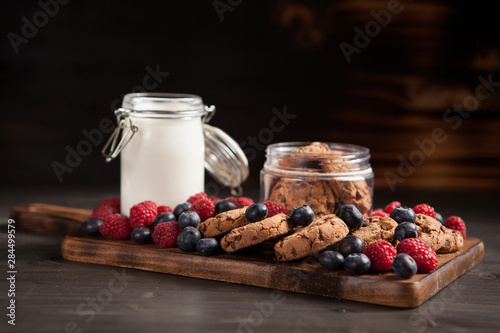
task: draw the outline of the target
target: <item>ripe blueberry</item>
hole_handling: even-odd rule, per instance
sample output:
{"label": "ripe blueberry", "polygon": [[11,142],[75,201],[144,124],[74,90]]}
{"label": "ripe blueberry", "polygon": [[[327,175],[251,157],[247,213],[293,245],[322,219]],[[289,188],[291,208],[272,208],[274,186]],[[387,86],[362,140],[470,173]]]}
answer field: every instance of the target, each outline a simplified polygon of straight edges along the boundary
{"label": "ripe blueberry", "polygon": [[404,278],[409,278],[417,273],[417,265],[414,259],[409,255],[405,253],[400,253],[396,255],[396,256],[392,264],[392,269],[399,277]]}
{"label": "ripe blueberry", "polygon": [[189,226],[196,227],[201,223],[201,219],[197,212],[191,211],[186,211],[188,212],[183,212],[179,217],[178,222],[181,228],[185,228]]}
{"label": "ripe blueberry", "polygon": [[201,239],[201,234],[199,230],[194,227],[190,226],[186,226],[179,234],[177,240],[177,245],[179,249],[183,251],[190,252],[195,251],[197,246],[197,242]]}
{"label": "ripe blueberry", "polygon": [[215,208],[217,213],[219,214],[226,211],[233,210],[237,208],[235,203],[233,201],[227,200],[220,200],[216,203]]}
{"label": "ripe blueberry", "polygon": [[390,216],[393,220],[395,220],[398,224],[404,222],[413,222],[413,224],[416,220],[416,215],[412,208],[404,207],[396,207],[391,211]]}
{"label": "ripe blueberry", "polygon": [[139,227],[133,229],[131,234],[131,238],[134,243],[139,245],[146,244],[150,242],[152,238],[152,230],[146,227]]}
{"label": "ripe blueberry", "polygon": [[314,212],[313,211],[310,206],[305,205],[293,208],[290,214],[290,219],[295,226],[304,225],[304,226],[309,224],[314,220],[315,216]]}
{"label": "ripe blueberry", "polygon": [[350,274],[357,275],[365,273],[369,270],[371,263],[369,258],[365,255],[361,253],[352,253],[345,258],[344,265],[345,270]]}
{"label": "ripe blueberry", "polygon": [[268,209],[264,204],[260,203],[254,203],[247,208],[245,212],[245,216],[248,221],[253,222],[257,222],[262,220],[266,218],[268,214]]}
{"label": "ripe blueberry", "polygon": [[100,234],[99,230],[99,226],[103,224],[103,220],[94,218],[90,218],[86,220],[85,220],[83,224],[82,225],[82,231],[86,234],[90,236],[99,236]]}
{"label": "ripe blueberry", "polygon": [[325,251],[319,255],[319,261],[322,267],[327,270],[337,270],[341,269],[344,263],[344,258],[341,253],[334,251]]}
{"label": "ripe blueberry", "polygon": [[363,225],[364,221],[364,217],[359,211],[356,206],[352,205],[345,205],[341,207],[339,216],[345,223],[349,228],[354,229],[360,228]]}

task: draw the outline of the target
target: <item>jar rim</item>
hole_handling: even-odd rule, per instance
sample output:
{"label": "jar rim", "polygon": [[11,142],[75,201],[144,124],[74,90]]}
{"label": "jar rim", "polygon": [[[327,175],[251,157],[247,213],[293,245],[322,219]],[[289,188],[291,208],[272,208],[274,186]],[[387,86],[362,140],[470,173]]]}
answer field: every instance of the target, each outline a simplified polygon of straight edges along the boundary
{"label": "jar rim", "polygon": [[309,146],[314,142],[298,141],[300,142],[288,142],[272,144],[267,147],[266,152],[266,161],[263,167],[269,171],[280,173],[284,172],[288,174],[297,176],[306,174],[317,177],[320,176],[347,176],[358,175],[372,172],[369,160],[370,159],[369,148],[352,144],[325,142],[320,143],[328,145],[330,151],[309,152],[297,151],[298,148]]}
{"label": "jar rim", "polygon": [[122,110],[127,110],[128,116],[142,118],[157,118],[173,116],[201,116],[205,114],[205,106],[201,97],[193,94],[175,93],[145,92],[139,93],[129,93],[124,96],[122,103]]}
{"label": "jar rim", "polygon": [[318,154],[320,159],[323,158],[328,159],[332,157],[328,155],[335,155],[335,157],[350,160],[369,157],[370,150],[366,147],[357,145],[344,143],[326,142],[321,142],[328,145],[331,151],[329,152],[296,152],[296,149],[302,147],[307,146],[313,143],[313,141],[295,141],[293,142],[286,142],[271,144],[267,146],[266,153],[268,156],[279,157],[289,157],[292,152],[296,157],[305,158],[305,159],[310,158],[318,159]]}

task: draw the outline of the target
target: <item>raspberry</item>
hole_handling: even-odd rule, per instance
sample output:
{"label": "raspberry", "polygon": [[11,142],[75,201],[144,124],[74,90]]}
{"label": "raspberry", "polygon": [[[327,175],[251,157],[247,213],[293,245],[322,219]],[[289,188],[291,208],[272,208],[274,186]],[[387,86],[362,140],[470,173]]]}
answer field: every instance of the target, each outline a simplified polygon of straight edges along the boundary
{"label": "raspberry", "polygon": [[241,208],[245,206],[249,206],[253,204],[254,204],[254,202],[251,198],[245,197],[229,197],[225,199],[228,200],[232,201],[236,204],[237,208]]}
{"label": "raspberry", "polygon": [[101,205],[101,204],[91,213],[93,214],[89,217],[91,218],[95,218],[103,220],[106,217],[110,215],[118,213],[118,212],[114,210],[114,208],[108,205]]}
{"label": "raspberry", "polygon": [[220,202],[220,198],[215,196],[210,196],[209,198],[215,205],[219,200]]}
{"label": "raspberry", "polygon": [[445,227],[459,231],[462,235],[465,240],[466,234],[466,228],[465,223],[460,217],[456,216],[451,216],[445,221],[444,225]]}
{"label": "raspberry", "polygon": [[202,199],[207,198],[207,194],[203,192],[200,192],[188,198],[187,201],[188,202],[192,204],[196,201]]}
{"label": "raspberry", "polygon": [[379,208],[380,209],[376,209],[371,212],[369,216],[371,217],[375,216],[384,217],[389,217],[389,213],[384,212],[383,210]]}
{"label": "raspberry", "polygon": [[398,201],[394,201],[390,203],[384,208],[384,212],[390,214],[393,209],[397,207],[401,207],[401,203]]}
{"label": "raspberry", "polygon": [[177,222],[171,222],[165,222],[157,225],[154,229],[152,236],[154,243],[164,248],[176,246],[177,238],[181,230],[181,228]]}
{"label": "raspberry", "polygon": [[109,239],[118,239],[120,240],[127,239],[130,237],[132,229],[130,225],[129,220],[125,215],[119,214],[112,214],[103,219],[103,224],[99,228],[100,233],[105,237]]}
{"label": "raspberry", "polygon": [[267,208],[268,209],[268,213],[267,217],[271,217],[278,214],[282,213],[284,214],[288,214],[288,211],[281,205],[277,203],[271,201],[267,201],[263,203]]}
{"label": "raspberry", "polygon": [[397,253],[405,253],[409,255],[414,259],[417,264],[418,272],[423,273],[427,273],[433,270],[437,267],[437,256],[435,252],[423,241],[419,238],[406,238],[401,241],[396,247]]}
{"label": "raspberry", "polygon": [[214,204],[209,198],[204,198],[206,199],[201,199],[194,202],[191,207],[190,210],[196,212],[200,216],[201,222],[205,221],[207,219],[216,215],[215,205]]}
{"label": "raspberry", "polygon": [[434,208],[427,204],[418,204],[420,205],[416,205],[413,209],[416,215],[417,214],[423,214],[430,217],[435,218],[436,218],[436,214]]}
{"label": "raspberry", "polygon": [[154,221],[157,215],[157,206],[155,202],[149,201],[144,201],[140,203],[133,206],[130,210],[130,214],[129,218],[130,220],[130,224],[132,228],[145,227],[151,225]]}
{"label": "raspberry", "polygon": [[173,213],[173,209],[171,207],[164,205],[160,206],[158,206],[157,209],[157,215],[159,215],[166,212],[170,212]]}
{"label": "raspberry", "polygon": [[370,244],[368,247],[363,250],[363,254],[365,254],[370,259],[371,265],[371,269],[375,271],[386,271],[390,270],[395,257],[396,257],[396,249],[388,242],[383,240],[379,240]]}
{"label": "raspberry", "polygon": [[[118,213],[120,212],[121,208],[121,202],[120,198],[116,197],[108,200],[107,199],[108,205],[109,205]],[[104,201],[106,201],[105,199]]]}

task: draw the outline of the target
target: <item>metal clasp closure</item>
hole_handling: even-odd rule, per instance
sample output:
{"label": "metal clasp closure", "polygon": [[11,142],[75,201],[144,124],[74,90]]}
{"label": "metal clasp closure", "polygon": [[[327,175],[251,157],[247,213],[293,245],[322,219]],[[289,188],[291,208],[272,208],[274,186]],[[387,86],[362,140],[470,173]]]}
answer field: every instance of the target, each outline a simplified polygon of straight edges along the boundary
{"label": "metal clasp closure", "polygon": [[203,114],[202,121],[203,123],[207,123],[212,119],[215,114],[216,108],[214,105],[209,106],[205,105],[204,107],[205,111],[204,116]]}
{"label": "metal clasp closure", "polygon": [[[139,129],[136,125],[133,124],[131,118],[127,115],[132,111],[124,108],[120,108],[116,110],[115,109],[115,113],[118,125],[106,143],[102,151],[103,156],[107,159],[104,161],[109,162],[116,158],[132,138]],[[121,139],[118,143],[118,139],[121,135]]]}

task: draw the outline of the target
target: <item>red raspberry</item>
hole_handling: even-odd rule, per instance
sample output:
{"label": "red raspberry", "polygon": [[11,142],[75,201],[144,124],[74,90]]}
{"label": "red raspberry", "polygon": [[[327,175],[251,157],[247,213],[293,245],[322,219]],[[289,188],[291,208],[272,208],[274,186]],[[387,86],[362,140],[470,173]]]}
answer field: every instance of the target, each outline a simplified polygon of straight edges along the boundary
{"label": "red raspberry", "polygon": [[95,218],[103,220],[105,217],[118,213],[114,208],[110,206],[105,204],[103,205],[100,204],[96,209],[94,209],[90,218]]}
{"label": "red raspberry", "polygon": [[204,198],[206,199],[201,199],[194,202],[191,207],[190,210],[196,212],[200,216],[201,222],[205,221],[207,219],[216,215],[216,212],[214,203],[208,198]]}
{"label": "red raspberry", "polygon": [[465,223],[460,217],[456,216],[451,216],[445,221],[444,225],[445,227],[459,231],[462,235],[465,240],[466,234],[466,228]]}
{"label": "red raspberry", "polygon": [[120,198],[116,197],[108,200],[103,200],[106,201],[107,201],[110,206],[118,213],[120,213],[121,207],[121,202]]}
{"label": "red raspberry", "polygon": [[215,205],[219,200],[220,202],[220,198],[215,196],[210,196],[209,198]]}
{"label": "red raspberry", "polygon": [[288,211],[281,205],[277,203],[271,201],[267,201],[262,203],[267,207],[268,211],[268,216],[266,217],[271,217],[273,216],[281,213],[286,214],[288,215]]}
{"label": "red raspberry", "polygon": [[253,204],[254,204],[254,202],[251,198],[245,197],[227,197],[226,200],[229,200],[235,203],[237,207],[237,208],[241,208],[245,206],[249,206]]}
{"label": "red raspberry", "polygon": [[384,212],[390,214],[393,209],[397,207],[401,207],[401,203],[398,201],[394,201],[390,203],[384,208]]}
{"label": "red raspberry", "polygon": [[409,255],[414,259],[417,264],[418,272],[423,273],[427,273],[433,270],[437,267],[437,256],[435,252],[423,241],[419,238],[406,238],[401,241],[396,247],[397,253],[405,253]]}
{"label": "red raspberry", "polygon": [[157,215],[157,205],[152,201],[144,201],[135,205],[130,209],[130,213],[129,217],[130,221],[131,228],[146,227],[150,225],[154,222]]}
{"label": "red raspberry", "polygon": [[166,212],[172,212],[173,214],[173,209],[171,207],[164,205],[162,205],[157,207],[157,215],[159,215]]}
{"label": "red raspberry", "polygon": [[434,208],[427,204],[418,204],[420,205],[416,205],[413,209],[416,215],[417,214],[423,214],[430,217],[435,218],[436,218],[436,214]]}
{"label": "red raspberry", "polygon": [[188,198],[187,201],[188,202],[192,204],[196,201],[202,199],[207,198],[207,194],[203,192],[200,192]]}
{"label": "red raspberry", "polygon": [[154,229],[152,236],[154,243],[164,248],[176,246],[177,238],[181,230],[180,225],[176,222],[170,221],[172,222],[165,222],[157,225]]}
{"label": "red raspberry", "polygon": [[105,237],[109,239],[116,239],[120,240],[127,239],[131,236],[132,229],[130,225],[129,220],[125,215],[119,214],[112,214],[103,219],[103,224],[99,228],[100,233]]}
{"label": "red raspberry", "polygon": [[371,264],[370,268],[375,271],[386,271],[390,270],[395,257],[396,257],[396,249],[388,242],[383,240],[379,240],[370,244],[370,245],[363,250],[363,254],[369,257]]}
{"label": "red raspberry", "polygon": [[375,216],[384,217],[389,217],[389,213],[384,212],[383,210],[379,208],[380,209],[376,209],[371,212],[369,216],[371,217]]}

